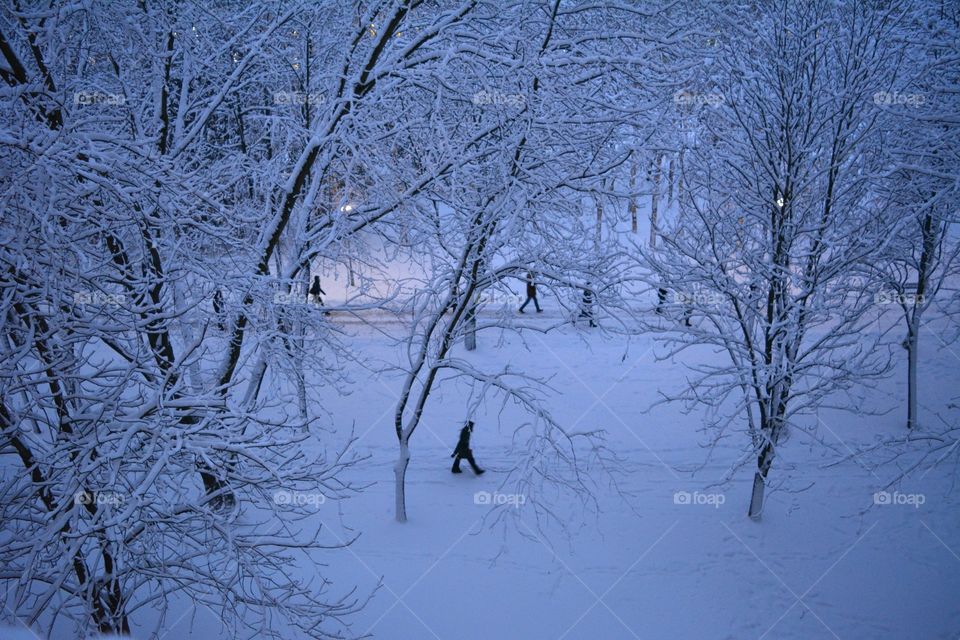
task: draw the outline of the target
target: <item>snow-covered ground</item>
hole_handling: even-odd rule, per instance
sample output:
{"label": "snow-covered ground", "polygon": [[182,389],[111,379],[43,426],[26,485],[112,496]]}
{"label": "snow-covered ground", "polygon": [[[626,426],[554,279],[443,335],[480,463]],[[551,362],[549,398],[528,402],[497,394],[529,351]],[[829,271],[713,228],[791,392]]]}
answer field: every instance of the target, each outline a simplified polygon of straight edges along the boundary
{"label": "snow-covered ground", "polygon": [[[747,435],[738,429],[715,442],[698,413],[683,414],[677,405],[654,405],[659,393],[679,385],[685,373],[681,361],[656,361],[662,349],[647,337],[626,339],[567,327],[541,335],[483,334],[477,352],[456,354],[489,371],[508,364],[552,379],[549,405],[567,429],[606,429],[608,444],[625,459],[615,485],[600,479],[595,487],[598,513],[586,515],[574,505],[554,504],[569,530],[548,524],[541,532],[525,504],[505,528],[483,521],[491,509],[483,500],[522,502],[503,481],[518,455],[510,450],[514,426],[527,419],[516,407],[490,403],[475,414],[474,450],[487,475],[450,474],[450,453],[466,414],[465,389],[452,382],[439,388],[413,441],[413,457],[408,475],[408,523],[400,524],[393,519],[393,465],[397,451],[392,416],[401,381],[396,373],[373,374],[356,366],[347,395],[320,385],[310,387],[314,409],[353,419],[336,425],[338,438],[355,429],[358,452],[370,457],[349,472],[352,480],[373,485],[352,500],[316,505],[330,543],[361,535],[349,548],[303,559],[304,573],[332,580],[335,593],[357,584],[361,596],[379,587],[369,605],[355,618],[353,632],[386,639],[767,638],[956,638],[960,630],[960,545],[954,463],[921,469],[886,494],[894,504],[876,504],[875,495],[897,472],[897,464],[871,472],[869,458],[829,464],[870,443],[903,434],[905,385],[902,369],[868,393],[866,406],[889,413],[869,416],[825,409],[808,421],[821,443],[795,429],[776,462],[762,522],[746,518],[752,469],[749,463],[721,482],[742,455]],[[960,360],[956,349],[940,346],[934,320],[923,339],[921,417],[933,428],[943,418],[955,422]],[[165,638],[213,638],[218,632],[214,613],[188,608],[168,618]],[[395,365],[399,350],[385,334],[352,321],[343,323],[358,348]],[[532,319],[547,324],[557,319],[547,297],[545,313]],[[695,357],[721,357],[701,351]]]}

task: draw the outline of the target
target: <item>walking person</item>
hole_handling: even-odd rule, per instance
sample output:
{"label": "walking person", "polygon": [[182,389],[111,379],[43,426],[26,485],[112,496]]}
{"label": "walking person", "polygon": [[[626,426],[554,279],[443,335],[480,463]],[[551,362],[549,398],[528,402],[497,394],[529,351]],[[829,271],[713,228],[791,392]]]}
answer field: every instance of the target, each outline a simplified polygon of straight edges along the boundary
{"label": "walking person", "polygon": [[324,304],[320,294],[326,295],[325,291],[321,288],[319,276],[314,276],[312,284],[309,290],[309,300],[319,305]]}
{"label": "walking person", "polygon": [[584,287],[581,303],[581,309],[579,317],[588,319],[589,327],[597,327],[596,323],[594,319],[593,308],[593,293],[590,287],[591,283],[587,282],[586,287]]}
{"label": "walking person", "polygon": [[474,425],[473,421],[467,421],[466,425],[461,429],[458,442],[451,456],[454,460],[452,468],[452,473],[462,473],[460,466],[461,459],[465,459],[468,462],[476,475],[482,475],[485,471],[477,466],[470,445],[470,439]]}
{"label": "walking person", "polygon": [[658,299],[657,304],[656,311],[657,315],[662,313],[662,308],[666,301],[668,292],[666,288],[660,286],[657,291],[657,295]]}
{"label": "walking person", "polygon": [[537,288],[532,271],[528,271],[526,282],[526,299],[519,309],[519,313],[524,313],[524,309],[532,300],[538,313],[542,312],[537,297]]}

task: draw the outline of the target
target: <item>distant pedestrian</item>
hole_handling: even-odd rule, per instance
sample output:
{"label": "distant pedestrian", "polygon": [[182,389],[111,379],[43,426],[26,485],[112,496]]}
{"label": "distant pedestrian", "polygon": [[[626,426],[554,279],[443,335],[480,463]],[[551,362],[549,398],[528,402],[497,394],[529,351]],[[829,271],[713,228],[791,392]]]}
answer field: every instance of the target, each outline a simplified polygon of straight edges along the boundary
{"label": "distant pedestrian", "polygon": [[656,313],[661,315],[663,305],[665,304],[668,292],[666,288],[660,286],[657,291],[658,300],[657,302]]}
{"label": "distant pedestrian", "polygon": [[216,320],[217,327],[222,332],[225,328],[224,314],[225,308],[223,295],[221,290],[217,289],[213,296],[212,306]]}
{"label": "distant pedestrian", "polygon": [[597,327],[596,323],[594,319],[593,306],[593,293],[590,287],[591,282],[587,282],[587,284],[583,291],[581,306],[579,317],[587,319],[590,327]]}
{"label": "distant pedestrian", "polygon": [[326,295],[325,291],[321,288],[319,276],[314,276],[313,281],[308,293],[310,301],[320,305],[324,304],[320,294]]}
{"label": "distant pedestrian", "polygon": [[485,471],[476,464],[470,445],[470,439],[474,425],[473,421],[468,421],[465,426],[461,429],[458,442],[451,456],[454,460],[452,468],[452,473],[462,473],[460,466],[461,459],[465,459],[469,464],[477,476],[482,475]]}
{"label": "distant pedestrian", "polygon": [[524,313],[524,309],[532,300],[536,308],[537,313],[542,312],[538,300],[536,283],[532,272],[528,271],[526,281],[526,299],[519,309],[519,313]]}

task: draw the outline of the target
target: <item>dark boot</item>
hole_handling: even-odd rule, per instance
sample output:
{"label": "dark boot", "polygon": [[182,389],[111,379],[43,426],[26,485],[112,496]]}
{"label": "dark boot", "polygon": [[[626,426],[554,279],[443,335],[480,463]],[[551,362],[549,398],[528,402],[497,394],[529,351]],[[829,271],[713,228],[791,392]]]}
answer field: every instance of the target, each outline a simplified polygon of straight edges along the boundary
{"label": "dark boot", "polygon": [[482,475],[486,471],[480,468],[479,468],[474,459],[472,455],[468,457],[467,456],[467,460],[476,475]]}
{"label": "dark boot", "polygon": [[462,473],[461,469],[459,467],[461,458],[458,455],[454,460],[451,470],[452,473]]}

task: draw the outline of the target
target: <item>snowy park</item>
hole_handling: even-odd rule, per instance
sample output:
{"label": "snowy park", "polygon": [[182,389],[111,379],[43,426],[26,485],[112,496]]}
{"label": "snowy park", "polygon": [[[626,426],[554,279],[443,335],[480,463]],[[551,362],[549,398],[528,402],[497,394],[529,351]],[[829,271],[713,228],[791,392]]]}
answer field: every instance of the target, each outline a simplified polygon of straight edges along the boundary
{"label": "snowy park", "polygon": [[944,639],[960,638],[960,9],[943,0],[718,2],[714,0],[462,0],[199,2],[13,0],[0,7],[0,306],[0,640],[132,638],[136,640],[329,639]]}

